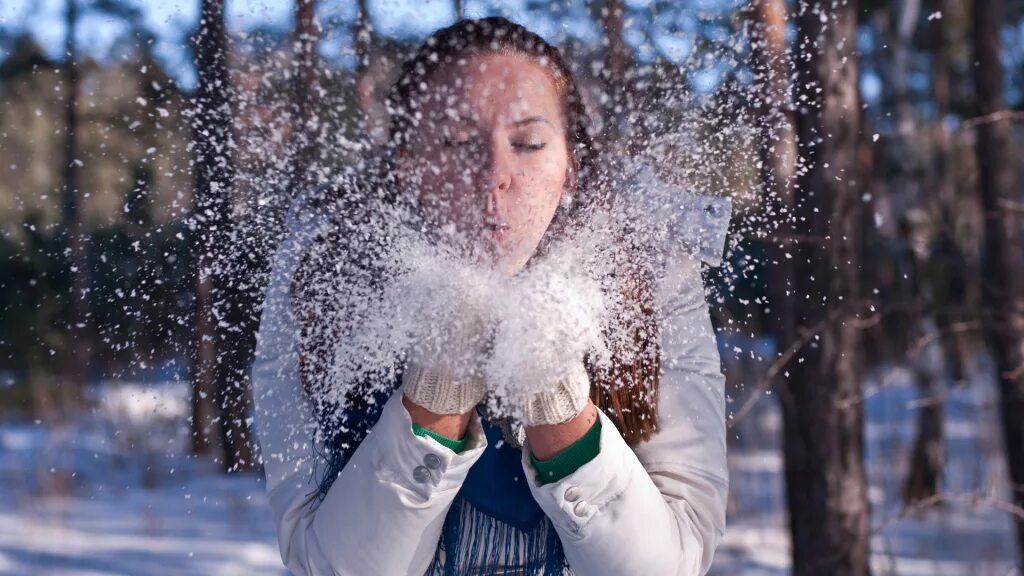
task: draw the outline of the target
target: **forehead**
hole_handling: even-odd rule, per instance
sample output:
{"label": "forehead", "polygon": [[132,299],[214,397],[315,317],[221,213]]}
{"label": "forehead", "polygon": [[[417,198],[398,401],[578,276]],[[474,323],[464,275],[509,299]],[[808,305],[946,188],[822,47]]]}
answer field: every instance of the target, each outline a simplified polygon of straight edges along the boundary
{"label": "forehead", "polygon": [[444,64],[432,75],[426,92],[427,96],[424,107],[433,119],[458,116],[470,118],[478,122],[513,122],[534,115],[544,116],[554,124],[561,118],[561,99],[550,71],[538,63],[525,56],[488,54],[474,56],[463,61]]}

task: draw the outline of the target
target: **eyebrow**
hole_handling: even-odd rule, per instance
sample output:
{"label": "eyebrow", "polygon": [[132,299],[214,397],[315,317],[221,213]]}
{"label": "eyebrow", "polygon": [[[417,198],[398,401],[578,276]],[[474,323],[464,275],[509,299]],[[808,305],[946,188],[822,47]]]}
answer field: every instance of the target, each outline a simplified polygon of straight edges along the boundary
{"label": "eyebrow", "polygon": [[[547,118],[540,116],[532,116],[510,123],[510,125],[514,127],[520,127],[534,123],[540,122],[545,123],[554,128],[555,126]],[[441,120],[452,120],[452,119],[472,125],[475,125],[475,122],[472,118],[459,114],[455,118],[443,114]]]}
{"label": "eyebrow", "polygon": [[512,123],[513,126],[518,127],[529,124],[533,123],[540,122],[546,123],[553,127],[555,126],[549,121],[545,118],[540,116],[532,116]]}

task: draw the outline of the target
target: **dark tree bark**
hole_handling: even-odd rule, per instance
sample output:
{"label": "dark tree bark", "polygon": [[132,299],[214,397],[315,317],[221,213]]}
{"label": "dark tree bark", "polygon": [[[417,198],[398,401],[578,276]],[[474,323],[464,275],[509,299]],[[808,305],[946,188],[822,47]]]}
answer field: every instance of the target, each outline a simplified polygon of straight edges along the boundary
{"label": "dark tree bark", "polygon": [[925,399],[919,407],[914,441],[911,453],[909,472],[903,487],[903,502],[908,506],[925,501],[939,493],[944,473],[945,455],[945,447],[943,435],[944,415],[944,395],[936,379],[929,374],[915,374],[916,382],[921,395]]}
{"label": "dark tree bark", "polygon": [[217,362],[218,358],[215,311],[215,274],[219,265],[219,247],[226,237],[227,194],[233,177],[233,169],[228,151],[230,113],[226,93],[228,77],[225,51],[227,44],[222,2],[202,1],[200,27],[195,44],[198,79],[193,112],[194,195],[193,202],[194,221],[193,242],[197,263],[195,310],[196,354],[192,376],[192,451],[197,454],[210,454],[217,447],[213,440],[220,435],[216,419]]}
{"label": "dark tree bark", "polygon": [[293,83],[292,113],[294,130],[291,147],[292,158],[288,192],[290,198],[294,198],[300,190],[317,181],[315,156],[318,131],[314,122],[316,89],[318,80],[318,60],[317,49],[320,33],[315,17],[316,0],[296,0],[296,22],[294,32],[295,57],[296,67]]}
{"label": "dark tree bark", "polygon": [[63,173],[62,204],[62,232],[68,260],[70,281],[68,331],[68,339],[63,352],[63,379],[57,416],[63,419],[80,403],[86,382],[90,360],[90,339],[87,331],[88,319],[88,287],[89,281],[84,227],[80,203],[79,179],[81,164],[77,142],[78,122],[78,74],[75,35],[77,29],[78,13],[77,0],[68,0],[65,21],[66,26],[64,80],[66,92],[65,113],[65,151]]}
{"label": "dark tree bark", "polygon": [[[938,333],[939,342],[952,385],[963,378],[962,361],[954,324],[962,317],[964,291],[956,286],[962,283],[964,261],[953,236],[953,226],[950,210],[955,200],[955,188],[952,181],[950,152],[951,136],[943,121],[950,111],[950,88],[949,59],[945,19],[939,19],[931,25],[930,47],[932,51],[932,78],[933,98],[936,109],[936,119],[931,128],[934,151],[928,171],[928,190],[932,191],[933,215],[937,220],[928,261],[919,278],[928,288],[929,303]],[[935,379],[919,378],[918,382],[924,402],[920,408],[908,475],[903,488],[904,504],[911,505],[928,500],[940,492],[945,467],[944,416],[945,392]],[[943,13],[945,0],[932,0],[929,10]]]}
{"label": "dark tree bark", "polygon": [[875,13],[877,26],[891,50],[891,56],[882,62],[884,105],[893,111],[891,117],[894,130],[876,148],[882,167],[880,180],[876,188],[888,204],[888,217],[896,224],[877,240],[892,257],[891,272],[884,282],[894,288],[889,301],[894,304],[872,334],[879,342],[877,359],[906,364],[920,398],[915,414],[917,427],[902,496],[908,506],[928,499],[938,492],[943,475],[944,455],[943,426],[943,371],[937,366],[932,344],[921,349],[918,342],[934,337],[936,312],[927,274],[931,248],[928,233],[938,196],[925,194],[926,162],[921,148],[918,125],[907,84],[912,42],[922,8],[918,0],[903,0]]}
{"label": "dark tree bark", "polygon": [[[990,117],[978,124],[976,144],[979,186],[984,217],[984,233],[981,283],[986,339],[994,357],[997,373],[1004,442],[1010,477],[1013,503],[1024,508],[1024,420],[1021,416],[1024,412],[1024,287],[1019,273],[1024,262],[1021,252],[1021,217],[1018,210],[1019,196],[1015,187],[1015,158],[1009,120]],[[973,19],[974,81],[979,114],[984,118],[1004,109],[1003,90],[1004,84],[999,31],[1004,17],[1003,0],[975,0],[972,4]],[[1024,557],[1024,519],[1015,516],[1020,554]]]}
{"label": "dark tree bark", "polygon": [[357,68],[356,73],[356,101],[360,111],[361,133],[366,137],[365,146],[370,147],[382,145],[389,139],[389,117],[381,90],[381,73],[377,68],[387,65],[388,56],[384,53],[375,54],[375,45],[377,41],[367,0],[358,0],[358,11],[353,33],[356,39]]}
{"label": "dark tree bark", "polygon": [[232,128],[232,94],[227,62],[229,48],[222,1],[203,0],[196,46],[198,81],[193,109],[194,199],[194,247],[197,256],[196,311],[197,354],[193,377],[193,450],[197,453],[210,453],[214,434],[219,434],[223,467],[227,472],[254,467],[248,422],[249,395],[247,361],[253,312],[250,299],[245,298],[251,272],[233,265],[234,248],[240,240],[231,217],[231,198],[234,178]]}
{"label": "dark tree bark", "polygon": [[[228,472],[256,469],[253,440],[249,423],[252,404],[250,370],[254,355],[271,248],[276,242],[282,221],[257,216],[246,221],[231,217],[234,174],[232,133],[233,95],[227,64],[229,45],[224,23],[223,2],[204,2],[204,25],[198,43],[198,67],[201,71],[196,110],[196,167],[198,228],[204,232],[206,249],[201,251],[199,295],[209,299],[199,307],[207,313],[196,324],[214,337],[212,345],[201,339],[199,356],[201,368],[211,365],[218,427],[223,454],[223,469]],[[292,89],[293,133],[291,143],[291,160],[283,193],[288,200],[319,179],[317,175],[317,145],[319,132],[315,122],[319,62],[316,51],[320,32],[315,19],[315,0],[297,0],[295,37],[296,67]],[[197,379],[197,386],[207,384],[201,379]],[[282,202],[286,210],[290,201]]]}
{"label": "dark tree bark", "polygon": [[798,16],[795,55],[800,112],[796,120],[803,166],[798,172],[795,195],[796,231],[801,240],[794,250],[797,332],[815,332],[788,367],[789,375],[780,395],[784,426],[785,476],[793,554],[793,573],[799,576],[823,574],[861,576],[869,573],[869,511],[863,455],[863,401],[861,385],[860,282],[862,201],[858,190],[860,176],[858,168],[859,119],[858,64],[855,45],[858,2],[850,1],[837,6],[828,2],[810,2]]}
{"label": "dark tree bark", "polygon": [[[933,306],[941,337],[940,341],[953,383],[958,383],[965,378],[962,347],[955,324],[966,321],[968,302],[967,289],[968,265],[963,249],[959,244],[955,230],[957,207],[960,200],[953,170],[952,135],[944,121],[951,111],[952,84],[949,27],[945,19],[940,19],[934,28],[933,81],[933,96],[936,112],[936,120],[933,126],[935,152],[933,158],[931,190],[937,195],[939,219],[936,236],[933,242],[929,272]],[[935,11],[949,13],[948,0],[936,0]]]}
{"label": "dark tree bark", "polygon": [[[623,0],[604,0],[597,4],[599,23],[603,32],[604,53],[600,78],[607,101],[603,107],[602,117],[605,124],[597,143],[610,153],[632,151],[640,144],[638,135],[630,135],[628,127],[635,125],[630,119],[632,113],[641,113],[634,105],[631,71],[633,67],[632,53],[623,36],[625,13],[626,9]],[[633,141],[626,142],[631,136]]]}
{"label": "dark tree bark", "polygon": [[753,3],[751,16],[754,33],[752,52],[760,86],[758,108],[760,139],[759,158],[761,162],[762,206],[764,221],[776,227],[768,232],[768,267],[770,278],[768,283],[769,313],[766,324],[778,345],[796,340],[795,332],[794,300],[792,296],[794,273],[793,261],[786,256],[794,248],[792,243],[795,236],[793,188],[797,156],[795,125],[790,89],[791,69],[786,38],[786,25],[788,20],[785,0],[759,0]]}

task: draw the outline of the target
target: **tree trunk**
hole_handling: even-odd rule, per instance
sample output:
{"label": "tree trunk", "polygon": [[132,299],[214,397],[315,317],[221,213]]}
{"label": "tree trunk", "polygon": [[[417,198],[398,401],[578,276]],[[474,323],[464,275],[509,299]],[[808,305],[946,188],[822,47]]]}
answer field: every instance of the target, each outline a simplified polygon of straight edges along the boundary
{"label": "tree trunk", "polygon": [[[211,455],[217,446],[212,440],[220,434],[216,419],[215,395],[216,391],[215,371],[216,365],[216,341],[213,318],[213,283],[209,270],[200,269],[197,275],[195,301],[195,325],[196,357],[192,368],[191,429],[191,450],[194,455]],[[197,249],[208,250],[206,243],[197,238],[193,244]],[[204,252],[198,252],[200,261],[209,260],[203,256]],[[195,235],[200,236],[202,232],[196,231]]]}
{"label": "tree trunk", "polygon": [[222,1],[203,0],[201,11],[200,28],[196,42],[196,56],[198,79],[193,112],[194,168],[194,246],[198,263],[196,291],[196,321],[197,355],[193,373],[193,452],[207,454],[213,451],[215,436],[221,441],[223,465],[234,457],[230,439],[230,422],[224,418],[225,389],[223,379],[227,357],[221,337],[221,324],[227,322],[226,296],[223,281],[226,276],[226,247],[230,239],[230,196],[234,173],[231,155],[231,110],[227,61],[227,42]]}
{"label": "tree trunk", "polygon": [[[795,341],[794,299],[792,295],[794,272],[793,261],[786,256],[793,248],[794,230],[793,226],[794,210],[793,188],[797,156],[795,125],[790,91],[791,67],[786,39],[787,14],[785,0],[758,0],[751,7],[755,38],[752,53],[762,94],[758,112],[761,132],[759,154],[761,165],[760,176],[763,187],[762,208],[766,221],[775,226],[768,238],[769,271],[768,292],[770,306],[766,323],[778,347]],[[781,383],[773,383],[773,387],[778,387]]]}
{"label": "tree trunk", "polygon": [[633,65],[631,51],[624,38],[623,34],[625,7],[623,0],[604,0],[597,5],[599,10],[599,21],[604,37],[604,48],[603,67],[600,78],[607,101],[603,106],[602,115],[604,128],[598,142],[607,153],[614,154],[633,150],[641,138],[633,138],[631,142],[626,141],[630,138],[629,127],[634,125],[630,120],[631,113],[638,112],[633,105],[630,71]]}
{"label": "tree trunk", "polygon": [[[984,216],[984,248],[981,277],[986,338],[994,356],[1000,397],[1003,435],[1010,476],[1013,504],[1024,508],[1024,419],[1020,417],[1024,412],[1024,290],[1019,273],[1024,261],[1020,252],[1021,217],[1013,207],[1020,204],[1014,181],[1015,157],[1013,152],[1009,121],[991,119],[978,124],[976,144],[979,185]],[[974,81],[980,116],[986,116],[1004,109],[1003,92],[1003,70],[1000,59],[1000,27],[1003,22],[1004,8],[1002,0],[973,0]],[[1024,519],[1015,516],[1020,554],[1024,557]]]}
{"label": "tree trunk", "polygon": [[295,57],[296,69],[293,82],[293,125],[294,129],[291,146],[292,159],[288,193],[290,198],[294,198],[300,190],[316,182],[318,178],[315,156],[318,131],[314,119],[315,113],[314,98],[317,82],[318,60],[317,49],[320,32],[315,17],[316,0],[296,0],[296,22],[294,32]]}
{"label": "tree trunk", "polygon": [[66,95],[65,110],[65,152],[63,173],[62,214],[63,232],[70,275],[68,338],[64,347],[62,371],[63,380],[60,384],[57,417],[65,420],[80,402],[87,378],[90,359],[90,339],[87,331],[88,315],[88,287],[89,281],[84,228],[79,195],[79,177],[81,166],[77,144],[78,120],[78,75],[75,38],[78,17],[77,0],[68,0],[66,13],[65,62],[64,70]]}
{"label": "tree trunk", "polygon": [[892,56],[884,68],[885,102],[893,111],[894,134],[884,140],[883,152],[884,164],[882,189],[887,196],[890,218],[897,224],[886,239],[897,268],[890,281],[895,284],[895,305],[879,328],[879,339],[887,340],[888,347],[899,354],[890,360],[907,364],[919,397],[916,433],[902,493],[905,503],[911,505],[928,499],[939,491],[944,468],[943,407],[945,392],[942,385],[943,372],[936,369],[935,344],[914,353],[919,340],[934,337],[935,325],[930,317],[936,313],[927,274],[931,243],[928,237],[929,219],[935,215],[929,208],[938,199],[934,196],[926,197],[922,192],[925,164],[916,129],[919,124],[909,97],[907,81],[912,41],[919,19],[921,7],[919,0],[903,0],[878,13],[879,26],[892,50]]}
{"label": "tree trunk", "polygon": [[863,455],[863,401],[861,385],[860,282],[862,200],[859,193],[858,146],[860,122],[856,45],[857,1],[837,5],[827,2],[812,2],[798,15],[796,48],[797,88],[802,108],[796,120],[803,166],[798,172],[795,196],[797,232],[801,240],[794,252],[798,331],[815,331],[788,368],[789,376],[779,398],[783,409],[785,470],[793,555],[793,573],[799,576],[821,574],[857,576],[869,574],[869,511]]}
{"label": "tree trunk", "polygon": [[374,70],[374,55],[374,30],[367,0],[358,0],[357,15],[354,31],[356,42],[355,50],[357,58],[356,79],[356,101],[361,113],[360,120],[362,124],[361,132],[366,136],[368,146],[383,145],[389,138],[389,115],[380,93],[380,73]]}
{"label": "tree trunk", "polygon": [[[962,255],[950,253],[959,251],[954,236],[951,209],[955,200],[955,187],[952,180],[950,150],[951,137],[943,122],[950,109],[950,80],[945,18],[932,22],[931,38],[933,81],[933,98],[936,109],[936,119],[932,127],[934,152],[928,171],[930,176],[927,189],[934,191],[931,196],[936,208],[933,212],[935,235],[931,243],[927,273],[919,277],[928,288],[929,303],[938,333],[948,383],[953,386],[963,378],[963,367],[958,338],[954,330],[956,321],[963,319],[964,293],[957,280],[963,278]],[[936,381],[918,380],[922,385],[921,394],[926,400],[920,411],[908,475],[903,490],[904,502],[909,505],[928,500],[941,490],[945,462],[944,425],[944,392]],[[929,10],[944,13],[944,0],[934,0]]]}
{"label": "tree trunk", "polygon": [[[943,429],[945,394],[935,368],[926,366],[922,363],[916,363],[913,370],[921,401],[918,405],[917,426],[910,461],[909,472],[904,485],[902,494],[905,504],[909,506],[925,501],[939,493],[944,473],[945,457],[945,450]],[[941,360],[930,354],[923,354],[924,359]],[[931,343],[928,347],[941,346],[937,343]]]}
{"label": "tree trunk", "polygon": [[[945,18],[935,21],[933,67],[933,95],[936,111],[934,129],[933,181],[929,188],[935,191],[938,203],[938,226],[931,253],[931,293],[944,357],[947,361],[952,384],[956,385],[965,378],[962,347],[956,324],[967,320],[967,278],[969,273],[966,258],[956,236],[955,221],[959,199],[953,169],[952,145],[953,137],[944,121],[951,111],[951,97],[950,46],[952,41],[948,37],[948,25]],[[948,0],[936,0],[935,11],[949,13]]]}

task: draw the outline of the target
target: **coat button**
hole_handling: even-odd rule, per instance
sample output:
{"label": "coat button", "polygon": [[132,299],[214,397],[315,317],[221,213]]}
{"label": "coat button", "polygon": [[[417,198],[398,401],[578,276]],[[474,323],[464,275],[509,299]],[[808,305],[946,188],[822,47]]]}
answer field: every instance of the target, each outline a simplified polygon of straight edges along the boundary
{"label": "coat button", "polygon": [[425,467],[421,466],[417,466],[413,471],[413,476],[416,481],[420,483],[426,483],[430,479],[430,475],[429,470]]}
{"label": "coat button", "polygon": [[565,500],[570,502],[574,502],[579,499],[580,495],[580,490],[578,486],[570,486],[565,490],[564,495]]}
{"label": "coat button", "polygon": [[581,501],[574,506],[573,511],[576,516],[581,517],[586,516],[589,510],[589,506],[585,502]]}
{"label": "coat button", "polygon": [[436,454],[432,453],[427,453],[424,458],[424,463],[428,469],[438,469],[441,467],[442,461],[440,457]]}

